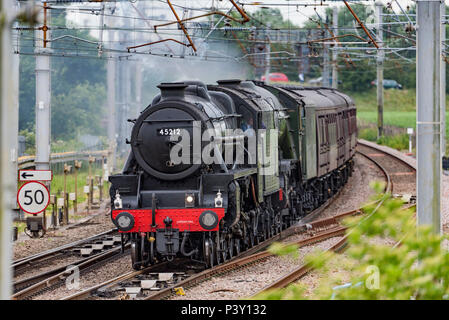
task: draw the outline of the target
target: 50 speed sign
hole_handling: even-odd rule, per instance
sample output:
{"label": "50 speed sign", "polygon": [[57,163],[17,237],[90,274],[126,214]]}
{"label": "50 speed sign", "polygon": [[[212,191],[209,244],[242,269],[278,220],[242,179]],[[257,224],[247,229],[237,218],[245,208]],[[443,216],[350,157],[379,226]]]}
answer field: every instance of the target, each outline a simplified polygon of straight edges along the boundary
{"label": "50 speed sign", "polygon": [[19,190],[17,196],[17,201],[21,209],[25,212],[31,214],[37,214],[43,212],[48,206],[50,201],[50,197],[49,192],[46,186],[39,182],[33,181],[24,184]]}

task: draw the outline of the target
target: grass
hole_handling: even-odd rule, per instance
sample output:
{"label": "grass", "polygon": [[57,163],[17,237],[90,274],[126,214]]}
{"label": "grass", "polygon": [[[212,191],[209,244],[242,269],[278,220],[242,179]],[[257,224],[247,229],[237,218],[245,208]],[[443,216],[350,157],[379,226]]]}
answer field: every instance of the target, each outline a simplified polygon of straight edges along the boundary
{"label": "grass", "polygon": [[[87,194],[84,193],[83,189],[87,182],[88,175],[87,164],[86,167],[79,170],[77,180],[77,205],[81,204],[87,201]],[[60,170],[53,170],[53,179],[51,182],[50,193],[58,198],[63,197],[64,187],[64,174],[56,172]],[[72,172],[67,175],[66,187],[68,193],[75,193],[75,180],[73,171],[72,167]],[[108,196],[109,184],[107,181],[103,181],[103,200]],[[102,172],[101,168],[92,168],[92,176],[99,175],[101,176]],[[99,199],[99,190],[94,192],[94,199]],[[69,201],[69,208],[73,208],[73,201]],[[51,212],[51,205],[49,205],[46,212]],[[94,179],[94,186],[98,185]],[[24,183],[19,183],[18,188],[19,187]]]}
{"label": "grass", "polygon": [[[77,189],[78,197],[77,201],[78,207],[78,214],[70,213],[70,221],[76,221],[85,217],[81,209],[80,205],[87,202],[87,196],[83,190],[88,178],[88,163],[84,160],[81,168],[78,172],[78,178]],[[64,191],[64,184],[63,163],[52,164],[53,178],[51,182],[51,194],[56,196],[56,198],[61,198]],[[72,194],[75,190],[74,170],[72,166],[72,172],[67,175],[67,192]],[[104,200],[109,198],[109,181],[103,181],[103,200]],[[95,163],[92,168],[92,176],[101,175],[102,173],[102,167],[97,163]],[[18,229],[19,234],[25,230],[26,226],[25,222],[16,221],[14,224]],[[125,158],[117,158],[117,168],[122,168],[126,160]],[[94,190],[94,198],[97,202],[99,198],[99,190]],[[47,218],[50,214],[51,216],[52,205],[49,205],[46,211]],[[69,209],[73,207],[73,201],[69,201]],[[18,189],[22,186],[24,182],[18,182]],[[73,165],[73,162],[67,163]],[[96,183],[94,179],[94,187]]]}
{"label": "grass", "polygon": [[[87,195],[83,191],[84,187],[86,184],[88,176],[88,171],[86,167],[78,172],[78,181],[77,186],[78,196],[77,200],[78,210],[78,214],[70,213],[69,216],[70,221],[76,221],[85,217],[85,215],[81,214],[80,204],[87,202]],[[59,174],[54,171],[50,189],[52,195],[56,195],[56,198],[61,198],[64,191],[64,174],[60,173]],[[75,190],[75,181],[73,171],[67,175],[67,192],[72,194]],[[103,199],[107,199],[109,196],[109,183],[105,180],[103,183]],[[14,224],[18,229],[19,234],[23,232],[26,228],[26,222],[15,221]],[[96,168],[92,170],[92,176],[103,174],[101,168]],[[51,215],[52,209],[51,203],[46,210],[47,217]],[[94,191],[94,199],[99,200],[99,190]],[[73,201],[69,201],[69,209],[74,207]],[[94,181],[94,187],[96,184],[95,179]],[[20,183],[19,187],[24,183]]]}
{"label": "grass", "polygon": [[364,128],[359,130],[358,137],[366,140],[375,142],[382,145],[385,145],[398,150],[408,150],[409,144],[409,138],[407,134],[401,134],[389,136],[385,135],[378,139],[377,138],[377,130],[372,128]]}
{"label": "grass", "polygon": [[[416,107],[416,90],[412,89],[397,90],[395,89],[384,89],[384,111],[415,111]],[[374,88],[369,90],[362,93],[360,92],[354,92],[349,94],[355,101],[359,111],[372,111],[377,110],[377,98],[376,89]],[[447,105],[449,102],[449,100],[447,100]]]}
{"label": "grass", "polygon": [[[88,175],[88,171],[87,170],[83,171],[79,171],[77,179],[77,191],[78,199],[77,203],[79,204],[87,201],[87,195],[83,191],[85,184],[86,186]],[[51,193],[53,194],[62,196],[64,189],[64,174],[55,174],[51,183]],[[74,173],[67,175],[67,192],[71,193],[75,192],[75,182]],[[99,169],[92,170],[92,176],[99,175],[101,176],[103,170]],[[103,197],[107,194],[108,186],[107,180],[105,184],[103,181]],[[73,207],[72,201],[69,201],[69,208]],[[97,186],[96,182],[94,179],[94,186]]]}
{"label": "grass", "polygon": [[18,228],[18,234],[23,233],[26,227],[26,223],[22,222],[15,221],[13,224],[14,226]]}
{"label": "grass", "polygon": [[[384,124],[398,127],[405,128],[411,127],[416,129],[416,111],[388,111],[384,113]],[[359,111],[358,109],[357,114],[358,119],[368,122],[373,123],[377,123],[377,111]],[[449,112],[446,112],[446,123],[449,124]],[[446,136],[449,136],[449,125],[446,125]]]}
{"label": "grass", "polygon": [[[390,89],[384,91],[384,125],[402,128],[414,128],[416,131],[416,91],[413,89],[398,90]],[[355,101],[357,108],[357,119],[369,123],[377,123],[377,101],[375,88],[363,93],[350,93],[350,95]],[[359,137],[368,140],[377,142],[399,150],[408,149],[408,136],[406,133],[383,137],[377,141],[377,133],[375,129],[368,128],[364,128],[359,130]],[[449,137],[449,112],[446,110],[446,136]],[[446,96],[446,106],[449,107],[449,100]]]}

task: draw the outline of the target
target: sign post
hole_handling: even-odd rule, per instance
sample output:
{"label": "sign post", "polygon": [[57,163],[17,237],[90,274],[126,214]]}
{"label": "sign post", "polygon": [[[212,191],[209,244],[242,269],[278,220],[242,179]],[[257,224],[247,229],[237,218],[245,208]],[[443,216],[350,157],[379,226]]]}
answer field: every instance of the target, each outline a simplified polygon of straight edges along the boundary
{"label": "sign post", "polygon": [[407,133],[409,136],[409,153],[411,156],[412,152],[412,137],[414,130],[413,128],[407,128]]}
{"label": "sign post", "polygon": [[[19,181],[27,182],[17,191],[17,202],[22,210],[26,213],[36,215],[42,212],[43,213],[41,226],[45,235],[47,225],[45,211],[52,200],[50,194],[48,187],[39,181],[47,182],[48,185],[53,177],[51,170],[19,170]],[[37,218],[27,218],[27,226],[31,225],[35,226],[35,224],[28,224],[31,220]],[[37,236],[39,231],[33,230],[32,232],[33,236]],[[54,227],[54,218],[52,214],[52,224]]]}
{"label": "sign post", "polygon": [[20,207],[24,212],[35,215],[45,211],[48,206],[50,202],[50,195],[48,190],[46,186],[40,182],[35,181],[31,181],[24,184],[19,190],[17,196],[17,201]]}
{"label": "sign post", "polygon": [[19,170],[19,181],[51,181],[52,179],[52,171],[50,170]]}

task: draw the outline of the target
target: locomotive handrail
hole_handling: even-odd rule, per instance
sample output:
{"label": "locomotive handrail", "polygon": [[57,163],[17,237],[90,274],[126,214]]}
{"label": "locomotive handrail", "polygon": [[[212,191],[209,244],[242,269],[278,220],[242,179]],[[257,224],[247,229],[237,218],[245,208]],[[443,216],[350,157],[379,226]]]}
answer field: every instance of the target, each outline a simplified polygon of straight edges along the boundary
{"label": "locomotive handrail", "polygon": [[156,122],[154,123],[164,123],[168,121],[171,122],[192,122],[196,120],[190,119],[169,119],[171,120],[163,119],[146,119],[142,121],[146,123]]}

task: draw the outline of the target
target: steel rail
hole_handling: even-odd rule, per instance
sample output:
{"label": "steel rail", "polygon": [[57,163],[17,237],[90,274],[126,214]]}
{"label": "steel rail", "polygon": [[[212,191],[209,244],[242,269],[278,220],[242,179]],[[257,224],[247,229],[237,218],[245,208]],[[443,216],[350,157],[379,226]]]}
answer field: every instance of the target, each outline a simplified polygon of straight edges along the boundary
{"label": "steel rail", "polygon": [[[214,276],[226,274],[234,271],[238,269],[266,259],[275,255],[267,250],[257,253],[221,264],[211,269],[208,269],[173,285],[159,291],[144,298],[143,300],[161,300],[173,295],[173,291],[175,287],[190,288],[213,277]],[[343,235],[346,231],[346,227],[336,227],[331,229],[304,239],[286,244],[287,245],[292,245],[294,244],[302,247],[331,238]]]}
{"label": "steel rail", "polygon": [[[254,297],[261,293],[269,290],[285,288],[290,284],[297,281],[303,277],[311,271],[312,267],[311,263],[306,263],[301,265],[297,268],[288,274],[282,277],[271,284],[267,286],[251,297]],[[325,251],[329,252],[330,251],[339,252],[345,249],[347,245],[347,236],[345,236]]]}
{"label": "steel rail", "polygon": [[116,232],[118,228],[114,228],[109,230],[95,235],[85,239],[83,239],[73,242],[42,252],[19,259],[15,260],[12,265],[15,274],[16,273],[21,271],[24,269],[39,263],[43,260],[62,253],[64,251],[84,244],[92,241],[98,238],[112,234]]}
{"label": "steel rail", "polygon": [[[297,281],[303,277],[313,269],[310,263],[305,263],[300,266],[290,273],[280,278],[255,294],[254,297],[263,292],[269,290],[284,288],[290,284]],[[384,174],[387,178],[387,185],[385,189],[385,193],[391,193],[393,189],[393,183],[390,176],[389,172],[377,161],[371,158],[370,156],[359,151],[356,151],[374,163],[382,170]],[[403,159],[393,154],[379,148],[359,142],[363,146],[371,148],[381,152],[400,162],[405,164],[414,170],[416,170],[412,165],[408,163]],[[346,235],[335,244],[326,250],[327,252],[331,251],[338,252],[345,249],[347,246],[347,235]],[[372,212],[364,219],[366,219],[373,215],[380,207],[387,198],[385,195],[379,202]],[[396,246],[399,245],[400,241],[394,245]],[[349,234],[351,231],[349,229]]]}
{"label": "steel rail", "polygon": [[[303,233],[314,230],[321,230],[327,226],[335,225],[339,217],[343,218],[351,214],[358,214],[359,210],[352,210],[352,211],[344,213],[335,217],[319,220],[313,223],[307,223],[304,219],[287,229],[282,231],[278,234],[243,252],[238,256],[223,264],[219,265],[214,268],[206,270],[183,281],[183,282],[191,278],[193,282],[199,279],[207,279],[207,274],[216,270],[223,270],[228,268],[227,265],[234,262],[238,265],[247,259],[248,263],[260,260],[271,255],[268,251],[262,254],[256,252],[264,249],[274,242],[294,234]],[[80,292],[64,298],[61,300],[79,300],[86,299],[94,294],[99,289],[126,280],[131,279],[139,275],[151,272],[160,267],[168,262],[154,265],[135,272],[129,272],[125,274],[109,280]],[[310,238],[303,240],[303,244],[320,241],[326,237],[332,237],[336,235],[344,233],[345,231],[334,227],[330,230]],[[339,195],[339,191],[323,205],[308,214],[316,216],[331,204]],[[175,287],[173,286],[158,292],[158,295],[164,292],[170,295],[170,291]],[[180,286],[179,282],[176,286]],[[326,225],[326,219],[328,222]]]}
{"label": "steel rail", "polygon": [[[106,251],[88,259],[77,265],[72,268],[65,270],[28,287],[12,295],[12,300],[17,300],[26,299],[43,291],[47,289],[57,285],[61,283],[69,277],[75,267],[81,272],[88,270],[93,267],[98,267],[110,260],[110,259],[121,255],[121,247],[116,247]],[[128,249],[129,245],[126,246]]]}
{"label": "steel rail", "polygon": [[[237,269],[264,259],[273,255],[267,251],[256,253],[253,252],[260,250],[260,247],[265,247],[270,243],[292,234],[310,231],[313,232],[330,226],[334,227],[295,243],[301,246],[307,245],[337,236],[341,236],[345,233],[346,227],[339,226],[339,221],[347,216],[354,215],[361,213],[361,209],[356,209],[337,215],[333,217],[319,220],[308,223],[304,220],[302,224],[293,226],[236,257],[228,262],[206,270],[148,296],[144,297],[145,300],[162,299],[172,295],[175,287],[191,287],[210,278],[214,275],[219,275],[230,272]],[[128,273],[71,296],[63,299],[67,300],[82,299],[90,296],[97,290],[102,287],[116,283],[153,270],[159,265],[155,265],[136,272]],[[334,250],[338,251],[343,249],[346,245],[346,237],[344,237],[333,246]],[[383,170],[387,180],[387,184],[385,188],[386,193],[391,192],[391,180],[388,174]],[[324,205],[311,213],[324,210],[338,194],[338,193]],[[376,211],[386,198],[377,201]],[[301,272],[305,272],[305,267],[303,267]],[[382,170],[382,166],[375,162]]]}
{"label": "steel rail", "polygon": [[100,255],[105,252],[101,252],[96,254],[89,257],[83,258],[77,261],[72,262],[48,271],[38,274],[28,278],[13,282],[13,290],[15,293],[23,290],[28,287],[37,283],[45,280],[57,274],[59,274],[65,271],[70,267],[79,265],[87,261]]}
{"label": "steel rail", "polygon": [[140,270],[136,271],[131,271],[116,277],[108,280],[99,284],[74,294],[63,298],[60,300],[84,300],[88,298],[94,294],[98,289],[133,278],[153,271],[157,268],[160,268],[169,263],[167,262],[162,262],[162,263],[150,266]]}
{"label": "steel rail", "polygon": [[409,167],[415,171],[416,171],[416,167],[412,164],[408,162],[404,159],[393,153],[388,151],[383,148],[379,148],[375,146],[378,146],[372,143],[366,142],[362,140],[358,140],[358,144],[362,145],[362,146],[370,148],[381,152],[384,153],[389,156],[394,158],[404,164],[404,165]]}
{"label": "steel rail", "polygon": [[[144,298],[144,300],[155,300],[167,298],[168,296],[173,295],[173,291],[175,287],[189,288],[209,279],[213,276],[218,275],[222,275],[263,260],[275,255],[267,250],[261,252],[253,253],[249,255],[240,255],[235,259],[211,269],[208,269],[200,273],[155,293]],[[356,215],[362,212],[360,209],[356,209],[336,215],[332,217],[319,220],[309,223],[305,223],[298,226],[293,226],[288,229],[288,235],[298,234],[315,231],[321,231],[307,238],[285,244],[285,246],[292,245],[298,245],[300,248],[306,246],[335,237],[343,236],[347,228],[338,224],[340,220],[352,215]],[[330,227],[329,229],[322,231],[325,227]]]}

